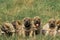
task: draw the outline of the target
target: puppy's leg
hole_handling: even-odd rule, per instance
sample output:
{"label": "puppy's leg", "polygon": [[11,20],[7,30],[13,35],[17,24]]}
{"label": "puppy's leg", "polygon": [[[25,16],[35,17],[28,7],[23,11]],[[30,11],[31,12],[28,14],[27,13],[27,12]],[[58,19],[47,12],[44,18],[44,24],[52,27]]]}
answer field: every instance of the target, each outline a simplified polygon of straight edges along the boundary
{"label": "puppy's leg", "polygon": [[33,33],[33,31],[31,31],[29,36],[32,37]]}
{"label": "puppy's leg", "polygon": [[23,37],[25,37],[25,30],[23,28],[22,33]]}
{"label": "puppy's leg", "polygon": [[49,33],[49,31],[47,29],[45,35],[46,37]]}
{"label": "puppy's leg", "polygon": [[19,33],[21,37],[22,34],[21,32],[23,31],[21,29]]}
{"label": "puppy's leg", "polygon": [[53,36],[55,37],[57,33],[57,31],[56,31],[52,34],[55,34]]}

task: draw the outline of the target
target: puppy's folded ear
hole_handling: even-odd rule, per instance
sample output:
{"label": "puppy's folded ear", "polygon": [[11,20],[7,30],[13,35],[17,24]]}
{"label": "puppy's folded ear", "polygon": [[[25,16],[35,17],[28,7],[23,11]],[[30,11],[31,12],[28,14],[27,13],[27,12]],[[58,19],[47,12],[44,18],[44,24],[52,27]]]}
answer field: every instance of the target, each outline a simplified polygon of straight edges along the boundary
{"label": "puppy's folded ear", "polygon": [[56,21],[57,29],[58,30],[60,30],[60,19]]}
{"label": "puppy's folded ear", "polygon": [[15,21],[13,21],[12,24],[15,25],[21,25],[21,21],[19,20]]}
{"label": "puppy's folded ear", "polygon": [[15,21],[19,24],[17,25],[21,25],[21,21],[19,20]]}
{"label": "puppy's folded ear", "polygon": [[60,22],[60,20],[58,20],[57,19],[56,24],[59,24]]}
{"label": "puppy's folded ear", "polygon": [[27,20],[25,19],[30,19],[30,17],[26,17],[22,19],[24,20],[23,21]]}
{"label": "puppy's folded ear", "polygon": [[24,22],[26,18],[24,18],[23,20]]}
{"label": "puppy's folded ear", "polygon": [[33,19],[34,18],[30,18],[31,22]]}
{"label": "puppy's folded ear", "polygon": [[35,16],[34,19],[38,18],[39,19],[41,18],[39,16]]}

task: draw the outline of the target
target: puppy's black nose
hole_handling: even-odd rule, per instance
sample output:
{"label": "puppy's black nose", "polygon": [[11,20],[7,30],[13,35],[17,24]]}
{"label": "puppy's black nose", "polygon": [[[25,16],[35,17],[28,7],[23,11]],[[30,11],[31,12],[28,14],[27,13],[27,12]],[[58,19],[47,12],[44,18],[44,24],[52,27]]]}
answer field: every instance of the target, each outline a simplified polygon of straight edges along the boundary
{"label": "puppy's black nose", "polygon": [[51,25],[54,25],[52,22]]}

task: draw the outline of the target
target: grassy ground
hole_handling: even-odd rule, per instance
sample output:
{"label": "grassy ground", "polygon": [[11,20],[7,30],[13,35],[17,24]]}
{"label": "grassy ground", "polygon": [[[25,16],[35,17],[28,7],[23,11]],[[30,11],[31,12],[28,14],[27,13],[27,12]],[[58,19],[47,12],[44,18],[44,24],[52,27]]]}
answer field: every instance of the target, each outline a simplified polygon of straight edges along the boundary
{"label": "grassy ground", "polygon": [[[44,25],[49,19],[53,17],[53,18],[58,19],[60,18],[60,0],[0,0],[0,24],[1,24],[6,21],[9,21],[10,22],[14,20],[21,20],[25,17],[29,17],[33,18],[35,16],[39,16],[40,17],[42,21],[42,25]],[[48,37],[44,38],[46,37],[41,37],[39,36],[41,35],[37,36],[37,40],[59,40],[60,38],[58,37],[57,37],[53,39],[49,38],[51,37],[46,38]],[[10,37],[6,39],[5,37],[1,36],[0,40],[17,40],[17,39],[16,35],[14,38]],[[22,40],[24,39],[19,39]],[[27,38],[26,40],[28,40]],[[16,37],[16,38],[15,39],[15,37]]]}

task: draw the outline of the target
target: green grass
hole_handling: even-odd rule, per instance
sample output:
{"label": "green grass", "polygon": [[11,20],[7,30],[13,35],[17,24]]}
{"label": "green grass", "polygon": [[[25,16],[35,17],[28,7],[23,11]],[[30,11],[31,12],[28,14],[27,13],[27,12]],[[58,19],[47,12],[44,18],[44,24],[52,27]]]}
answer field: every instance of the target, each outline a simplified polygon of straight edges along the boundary
{"label": "green grass", "polygon": [[[25,17],[29,17],[34,18],[32,17],[39,16],[41,18],[42,24],[43,26],[46,22],[47,24],[47,21],[51,18],[59,19],[60,17],[60,0],[0,0],[0,24],[2,24],[4,22],[9,21],[10,22],[14,20],[21,20]],[[46,39],[44,36],[40,37],[40,36],[41,35],[37,36],[37,40],[59,40],[60,38],[60,37],[56,37],[55,39],[50,37],[46,37]],[[4,36],[0,36],[0,40],[17,40],[17,37],[16,36],[12,38],[12,37],[7,38],[9,37],[5,38]],[[24,40],[28,40],[26,37]],[[20,39],[23,40],[23,38]],[[15,37],[16,37],[16,38],[15,39]]]}

